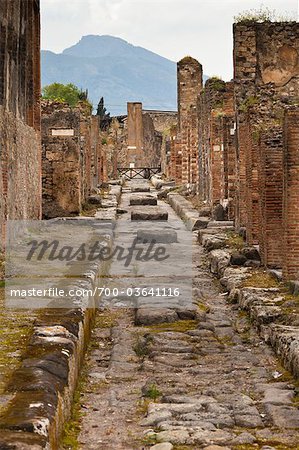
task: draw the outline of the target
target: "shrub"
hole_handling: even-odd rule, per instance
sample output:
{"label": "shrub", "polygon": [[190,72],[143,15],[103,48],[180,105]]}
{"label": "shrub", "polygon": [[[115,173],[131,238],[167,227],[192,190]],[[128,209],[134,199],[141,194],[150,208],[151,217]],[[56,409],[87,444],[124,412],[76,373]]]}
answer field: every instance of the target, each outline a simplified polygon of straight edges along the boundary
{"label": "shrub", "polygon": [[255,8],[248,10],[242,12],[235,16],[234,17],[234,23],[251,23],[274,22],[287,22],[296,21],[296,17],[295,13],[289,13],[287,12],[283,14],[279,14],[275,9],[271,9],[262,5],[258,8]]}

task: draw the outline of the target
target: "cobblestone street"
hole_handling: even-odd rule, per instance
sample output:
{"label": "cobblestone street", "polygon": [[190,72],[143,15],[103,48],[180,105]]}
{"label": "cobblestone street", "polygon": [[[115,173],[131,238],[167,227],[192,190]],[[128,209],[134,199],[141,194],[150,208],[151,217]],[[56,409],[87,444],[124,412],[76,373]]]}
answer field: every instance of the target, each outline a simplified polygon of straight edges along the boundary
{"label": "cobblestone street", "polygon": [[[296,404],[296,384],[290,375],[282,369],[272,350],[262,340],[254,329],[245,313],[240,311],[236,305],[229,304],[220,284],[209,272],[205,251],[197,242],[197,232],[193,232],[193,261],[194,267],[193,290],[193,301],[197,308],[195,315],[187,311],[184,319],[168,323],[169,317],[164,310],[160,312],[160,319],[150,326],[135,326],[135,312],[131,309],[102,310],[98,312],[87,364],[87,383],[80,399],[83,417],[79,440],[83,449],[169,449],[173,447],[179,449],[261,449],[265,450],[299,448],[299,414]],[[127,211],[120,220],[129,220],[130,209],[128,199],[131,189],[124,189],[120,207]],[[158,205],[172,217],[174,213],[167,203],[158,201]]]}

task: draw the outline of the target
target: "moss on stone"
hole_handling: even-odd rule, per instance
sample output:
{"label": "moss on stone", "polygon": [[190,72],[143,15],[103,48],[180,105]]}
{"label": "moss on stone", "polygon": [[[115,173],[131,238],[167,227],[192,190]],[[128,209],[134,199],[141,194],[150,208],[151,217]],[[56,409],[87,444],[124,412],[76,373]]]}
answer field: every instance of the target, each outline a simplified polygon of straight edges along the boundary
{"label": "moss on stone", "polygon": [[105,310],[103,311],[99,311],[96,316],[95,321],[95,327],[98,328],[110,328],[116,325],[117,321],[118,318],[120,314],[119,310],[111,311]]}
{"label": "moss on stone", "polygon": [[227,239],[227,245],[232,248],[239,251],[245,247],[245,243],[243,238],[238,234],[232,231],[228,231],[227,233],[226,231]]}
{"label": "moss on stone", "polygon": [[261,270],[257,270],[253,272],[252,272],[250,276],[241,283],[241,287],[252,287],[264,289],[279,288],[280,286],[279,282],[270,274],[268,272]]}
{"label": "moss on stone", "polygon": [[30,317],[27,311],[5,308],[5,291],[2,287],[0,290],[0,320],[2,325],[0,331],[0,373],[1,377],[0,382],[0,394],[4,393],[8,381],[11,375],[19,366],[33,330],[33,322],[36,316],[35,312],[31,310],[32,313]]}
{"label": "moss on stone", "polygon": [[172,332],[180,332],[182,333],[196,329],[198,322],[195,320],[180,320],[182,321],[178,321],[170,323],[166,323],[151,325],[146,327],[151,333]]}
{"label": "moss on stone", "polygon": [[179,64],[197,64],[198,66],[199,62],[197,60],[192,57],[188,55],[186,56],[179,61]]}

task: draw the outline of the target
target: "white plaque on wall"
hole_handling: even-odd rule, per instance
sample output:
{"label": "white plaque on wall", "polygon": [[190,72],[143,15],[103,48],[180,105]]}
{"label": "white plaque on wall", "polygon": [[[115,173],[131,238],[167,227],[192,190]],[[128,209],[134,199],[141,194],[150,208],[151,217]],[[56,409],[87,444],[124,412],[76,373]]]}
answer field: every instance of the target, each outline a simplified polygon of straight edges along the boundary
{"label": "white plaque on wall", "polygon": [[52,129],[51,132],[52,132],[52,136],[74,136],[74,129]]}

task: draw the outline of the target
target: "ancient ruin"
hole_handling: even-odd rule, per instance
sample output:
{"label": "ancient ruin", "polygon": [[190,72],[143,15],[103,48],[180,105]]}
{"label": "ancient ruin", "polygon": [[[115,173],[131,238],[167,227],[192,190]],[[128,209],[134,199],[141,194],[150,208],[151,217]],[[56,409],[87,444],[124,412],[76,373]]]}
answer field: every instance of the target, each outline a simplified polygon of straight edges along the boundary
{"label": "ancient ruin", "polygon": [[[297,450],[299,445],[298,373],[299,367],[299,22],[241,21],[233,25],[234,75],[229,83],[211,76],[204,85],[202,64],[188,55],[177,63],[178,111],[145,110],[141,102],[127,102],[127,114],[115,117],[94,115],[88,102],[80,101],[74,107],[62,99],[40,101],[40,6],[38,0],[0,0],[0,218],[2,257],[6,265],[6,279],[1,280],[0,387],[0,449],[31,450],[115,450],[149,449],[156,450],[192,449],[221,450]],[[44,226],[52,231],[53,242],[30,240],[32,219],[36,220],[39,234]],[[45,246],[43,255],[35,257],[33,274],[31,258],[20,257],[28,245]],[[17,220],[17,226],[5,245],[9,225]],[[52,248],[67,240],[58,256]],[[32,290],[42,292],[34,298]],[[64,232],[57,238],[59,226]],[[36,289],[42,284],[50,289]],[[60,266],[50,265],[58,259]]]}
{"label": "ancient ruin", "polygon": [[97,189],[99,184],[104,181],[102,147],[100,140],[99,118],[93,115],[83,106],[76,108],[71,108],[67,105],[43,100],[42,107],[42,157],[43,217],[48,218],[80,214],[82,207],[87,201],[89,196]]}

